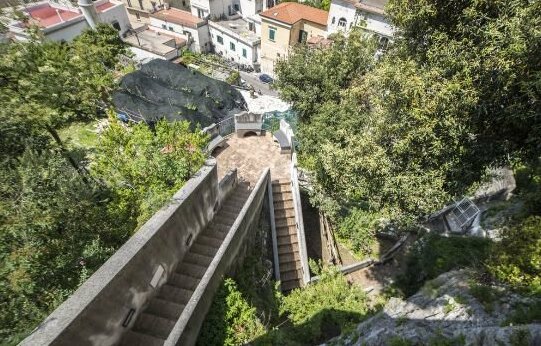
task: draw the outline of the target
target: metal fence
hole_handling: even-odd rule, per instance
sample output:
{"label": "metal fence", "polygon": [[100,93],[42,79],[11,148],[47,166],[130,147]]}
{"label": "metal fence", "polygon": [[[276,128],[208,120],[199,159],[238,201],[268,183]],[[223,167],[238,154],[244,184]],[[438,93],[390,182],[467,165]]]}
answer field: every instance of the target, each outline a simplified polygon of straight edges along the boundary
{"label": "metal fence", "polygon": [[218,128],[219,134],[223,137],[228,136],[235,132],[235,123],[234,116],[227,118],[216,124]]}

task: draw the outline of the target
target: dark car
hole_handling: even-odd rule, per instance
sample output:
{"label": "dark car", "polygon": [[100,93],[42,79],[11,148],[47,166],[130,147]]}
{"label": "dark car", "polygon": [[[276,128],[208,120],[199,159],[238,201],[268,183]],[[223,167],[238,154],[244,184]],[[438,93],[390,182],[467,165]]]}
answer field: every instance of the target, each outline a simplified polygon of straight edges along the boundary
{"label": "dark car", "polygon": [[262,74],[259,76],[259,80],[264,83],[271,84],[274,82],[273,78],[266,74]]}

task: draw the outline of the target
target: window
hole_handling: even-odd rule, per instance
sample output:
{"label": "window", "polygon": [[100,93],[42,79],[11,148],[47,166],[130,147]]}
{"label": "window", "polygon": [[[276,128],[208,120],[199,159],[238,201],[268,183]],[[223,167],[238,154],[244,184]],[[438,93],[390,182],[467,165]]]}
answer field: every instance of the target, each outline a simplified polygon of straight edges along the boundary
{"label": "window", "polygon": [[198,18],[204,18],[205,12],[204,14],[204,10],[201,9],[197,9]]}
{"label": "window", "polygon": [[186,1],[184,0],[182,2],[183,7],[188,7],[186,5]]}
{"label": "window", "polygon": [[340,18],[338,22],[338,26],[340,27],[344,27],[345,28],[347,24],[347,22],[345,18]]}
{"label": "window", "polygon": [[115,20],[115,21],[112,22],[112,23],[113,29],[114,27],[117,31],[121,31],[121,28],[119,22]]}
{"label": "window", "polygon": [[139,5],[141,9],[144,9],[143,4],[143,0],[139,0]]}
{"label": "window", "polygon": [[308,33],[306,31],[302,30],[300,30],[299,33],[298,42],[301,43],[305,43],[307,39]]}
{"label": "window", "polygon": [[251,31],[255,32],[255,26],[253,22],[249,22],[248,25],[249,23],[249,31]]}
{"label": "window", "polygon": [[131,0],[127,0],[128,6],[128,7],[132,7]]}
{"label": "window", "polygon": [[167,25],[165,24],[163,24],[161,25],[163,29],[167,29]]}
{"label": "window", "polygon": [[142,20],[140,19],[140,15],[137,11],[135,14],[137,21],[138,21]]}
{"label": "window", "polygon": [[223,40],[222,36],[217,35],[217,42],[223,45],[224,43],[223,44]]}
{"label": "window", "polygon": [[230,50],[235,51],[235,44],[232,42],[230,42]]}
{"label": "window", "polygon": [[269,40],[274,42],[275,40],[276,31],[277,29],[273,27],[269,27]]}
{"label": "window", "polygon": [[240,9],[240,8],[238,4],[234,4],[234,9],[237,13]]}
{"label": "window", "polygon": [[335,24],[335,17],[333,17],[332,20],[332,24]]}
{"label": "window", "polygon": [[242,55],[245,59],[247,56],[247,51],[244,47],[242,50]]}
{"label": "window", "polygon": [[168,28],[170,31],[174,31],[174,28],[171,26],[170,26]]}

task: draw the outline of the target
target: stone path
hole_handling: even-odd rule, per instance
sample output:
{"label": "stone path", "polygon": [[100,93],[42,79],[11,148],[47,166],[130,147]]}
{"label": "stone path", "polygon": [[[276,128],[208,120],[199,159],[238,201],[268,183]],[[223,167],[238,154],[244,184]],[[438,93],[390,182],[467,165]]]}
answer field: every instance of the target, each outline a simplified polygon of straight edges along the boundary
{"label": "stone path", "polygon": [[271,180],[284,179],[290,179],[290,156],[286,154],[280,154],[280,149],[278,144],[274,142],[271,134],[268,133],[264,136],[250,136],[242,138],[238,138],[235,134],[227,140],[227,145],[223,148],[216,150],[213,155],[217,159],[218,173],[218,179],[222,179],[230,169],[237,168],[239,177],[251,183],[252,185],[256,183],[265,167],[271,167]]}

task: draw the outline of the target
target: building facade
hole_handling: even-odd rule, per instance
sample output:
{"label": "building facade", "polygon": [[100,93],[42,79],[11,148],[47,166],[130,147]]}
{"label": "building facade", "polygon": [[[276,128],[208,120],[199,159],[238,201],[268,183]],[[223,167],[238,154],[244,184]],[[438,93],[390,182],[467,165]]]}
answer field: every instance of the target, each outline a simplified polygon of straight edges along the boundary
{"label": "building facade", "polygon": [[342,32],[346,35],[354,26],[360,26],[369,32],[379,36],[383,45],[392,38],[394,30],[385,14],[384,8],[389,0],[332,0],[329,13],[328,22],[328,33],[331,34],[338,32]]}
{"label": "building facade", "polygon": [[209,27],[213,50],[217,54],[225,58],[238,64],[250,66],[256,70],[259,70],[259,63],[260,39],[249,22],[240,17],[233,19],[225,20],[217,22],[209,21]]}
{"label": "building facade", "polygon": [[261,70],[266,73],[274,75],[274,69],[275,63],[279,60],[287,57],[291,47],[300,43],[305,43],[310,39],[314,37],[326,38],[326,34],[328,12],[305,5],[297,3],[282,3],[261,13]]}
{"label": "building facade", "polygon": [[25,8],[21,8],[22,13],[27,17],[23,20],[14,20],[8,23],[8,29],[13,39],[23,41],[28,40],[30,36],[28,30],[29,26],[37,26],[45,39],[55,41],[70,41],[80,34],[86,29],[93,27],[99,23],[106,23],[111,25],[118,30],[120,35],[124,35],[131,27],[123,3],[109,0],[100,0],[98,1],[85,3],[81,2],[81,6],[87,5],[83,8],[77,7],[68,2],[40,2],[26,5]]}
{"label": "building facade", "polygon": [[211,49],[210,34],[207,20],[193,16],[190,12],[180,10],[173,8],[169,8],[149,14],[150,22],[149,28],[157,32],[176,37],[186,41],[186,47],[193,52],[202,53],[209,52]]}

